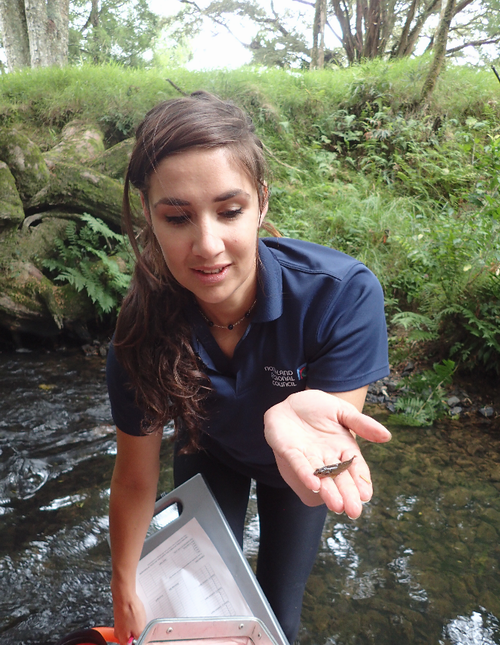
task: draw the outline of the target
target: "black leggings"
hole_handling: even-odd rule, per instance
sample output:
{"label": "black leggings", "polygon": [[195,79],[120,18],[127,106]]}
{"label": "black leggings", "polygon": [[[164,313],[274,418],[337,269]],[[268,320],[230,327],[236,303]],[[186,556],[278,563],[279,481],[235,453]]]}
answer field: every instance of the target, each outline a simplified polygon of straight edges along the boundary
{"label": "black leggings", "polygon": [[[312,507],[305,506],[290,488],[276,488],[257,482],[257,497],[260,528],[260,540],[256,576],[289,642],[294,643],[298,633],[304,589],[316,556],[327,511],[325,506]],[[251,482],[250,477],[241,474],[223,464],[206,452],[201,451],[195,454],[174,456],[174,480],[176,488],[199,472],[203,475],[223,512],[238,542],[242,546],[245,520]]]}

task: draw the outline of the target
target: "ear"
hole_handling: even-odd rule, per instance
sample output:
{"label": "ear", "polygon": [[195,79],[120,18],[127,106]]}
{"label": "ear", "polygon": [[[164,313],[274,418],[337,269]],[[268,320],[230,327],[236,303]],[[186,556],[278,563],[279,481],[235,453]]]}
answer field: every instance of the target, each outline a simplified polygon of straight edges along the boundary
{"label": "ear", "polygon": [[144,215],[146,220],[150,226],[152,225],[151,218],[151,216],[148,203],[146,198],[142,192],[141,191],[140,195],[143,212]]}

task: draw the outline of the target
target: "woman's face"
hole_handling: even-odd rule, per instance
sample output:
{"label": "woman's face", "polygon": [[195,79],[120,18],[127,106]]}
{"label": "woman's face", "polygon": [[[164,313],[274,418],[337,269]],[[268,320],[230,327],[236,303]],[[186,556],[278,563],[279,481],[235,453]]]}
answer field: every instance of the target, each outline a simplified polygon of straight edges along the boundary
{"label": "woman's face", "polygon": [[222,147],[211,150],[192,150],[163,159],[150,178],[147,202],[143,199],[145,214],[150,222],[170,272],[179,283],[194,294],[200,305],[214,312],[218,310],[227,314],[249,305],[255,296],[256,282],[256,261],[258,229],[265,212],[260,212],[257,192],[249,176]]}

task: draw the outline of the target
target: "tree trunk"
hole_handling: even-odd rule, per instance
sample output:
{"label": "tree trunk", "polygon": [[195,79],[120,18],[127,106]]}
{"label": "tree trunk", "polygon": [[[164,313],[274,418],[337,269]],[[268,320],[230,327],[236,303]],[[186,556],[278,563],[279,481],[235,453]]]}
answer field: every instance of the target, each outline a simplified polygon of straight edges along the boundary
{"label": "tree trunk", "polygon": [[326,20],[326,0],[316,0],[315,13],[315,17],[313,27],[313,45],[311,57],[310,69],[320,69],[324,68],[324,40]]}
{"label": "tree trunk", "polygon": [[382,43],[380,38],[381,32],[381,5],[380,0],[371,0],[367,9],[367,13],[365,25],[366,32],[363,53],[364,58],[373,59],[379,56],[383,56],[384,52],[381,48]]}
{"label": "tree trunk", "polygon": [[428,4],[424,8],[417,18],[416,22],[409,34],[405,43],[397,57],[403,57],[412,55],[421,32],[430,15],[439,7],[441,0],[430,0]]}
{"label": "tree trunk", "polygon": [[48,20],[46,0],[25,0],[25,8],[30,51],[31,67],[45,67],[50,66],[51,62],[50,51],[50,39],[48,31]]}
{"label": "tree trunk", "polygon": [[26,67],[30,65],[30,54],[28,37],[24,4],[24,0],[0,0],[0,31],[7,60],[7,67],[9,71]]}
{"label": "tree trunk", "polygon": [[426,79],[423,85],[420,100],[421,104],[428,102],[431,96],[440,73],[445,59],[447,42],[450,24],[454,14],[456,0],[447,0],[435,37],[434,54],[432,62]]}
{"label": "tree trunk", "polygon": [[68,63],[69,16],[69,0],[47,0],[48,30],[51,35],[51,65],[63,67]]}
{"label": "tree trunk", "polygon": [[69,12],[69,0],[24,0],[30,51],[31,67],[62,66],[67,64],[68,52]]}
{"label": "tree trunk", "polygon": [[396,20],[396,14],[395,7],[398,0],[389,0],[389,1],[381,3],[381,33],[380,31],[381,46],[384,52],[393,33]]}
{"label": "tree trunk", "polygon": [[340,0],[331,0],[331,4],[334,10],[335,16],[339,23],[342,33],[342,43],[348,59],[349,64],[352,64],[358,60],[357,49],[355,44],[355,40],[350,27],[350,18],[347,5],[343,4],[345,8],[341,7]]}
{"label": "tree trunk", "polygon": [[356,0],[356,9],[355,34],[354,38],[356,50],[356,59],[360,61],[363,57],[363,45],[364,41],[363,34],[363,27],[365,8],[365,3],[361,0]]}
{"label": "tree trunk", "polygon": [[394,58],[402,58],[407,49],[408,40],[410,32],[411,23],[412,23],[415,15],[417,4],[417,0],[412,0],[410,7],[407,14],[406,19],[399,42],[394,52]]}

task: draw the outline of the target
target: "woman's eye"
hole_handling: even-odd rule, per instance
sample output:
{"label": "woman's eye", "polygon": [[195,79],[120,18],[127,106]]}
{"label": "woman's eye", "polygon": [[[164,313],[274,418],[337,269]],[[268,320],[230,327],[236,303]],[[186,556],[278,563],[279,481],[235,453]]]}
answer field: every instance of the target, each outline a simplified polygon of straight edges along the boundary
{"label": "woman's eye", "polygon": [[178,216],[166,216],[164,220],[168,223],[176,226],[185,224],[189,221],[189,217],[186,215],[182,215]]}
{"label": "woman's eye", "polygon": [[243,210],[241,207],[239,208],[232,209],[225,211],[224,210],[221,214],[224,218],[228,219],[232,219],[242,214]]}

